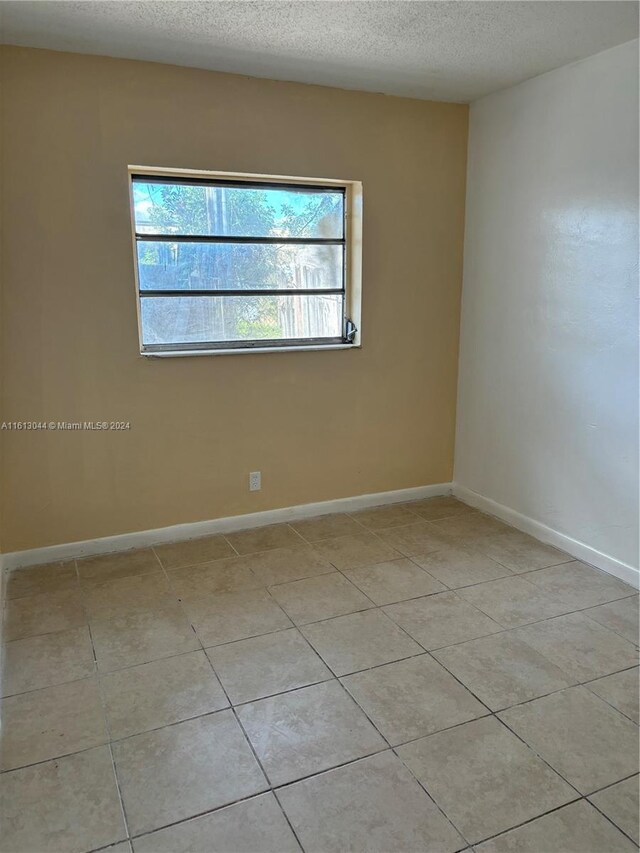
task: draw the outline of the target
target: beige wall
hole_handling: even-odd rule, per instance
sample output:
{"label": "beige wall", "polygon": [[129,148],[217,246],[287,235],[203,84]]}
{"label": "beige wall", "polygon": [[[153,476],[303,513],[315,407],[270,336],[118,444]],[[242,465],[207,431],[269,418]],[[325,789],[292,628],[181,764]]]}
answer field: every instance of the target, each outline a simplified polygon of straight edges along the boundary
{"label": "beige wall", "polygon": [[[5,552],[346,496],[449,481],[452,475],[463,229],[467,107],[271,81],[154,64],[18,48],[4,48],[3,275],[4,420],[130,420],[130,432],[6,432],[2,487]],[[138,352],[126,165],[130,164],[356,179],[364,183],[364,257],[363,346],[362,350],[146,360]],[[262,470],[263,491],[248,492],[248,471]]]}

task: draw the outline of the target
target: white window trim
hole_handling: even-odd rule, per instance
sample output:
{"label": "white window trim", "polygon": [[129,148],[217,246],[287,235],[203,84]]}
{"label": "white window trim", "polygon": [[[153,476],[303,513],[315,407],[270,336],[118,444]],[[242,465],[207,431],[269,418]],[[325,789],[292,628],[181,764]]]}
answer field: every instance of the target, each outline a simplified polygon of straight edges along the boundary
{"label": "white window trim", "polygon": [[[360,181],[213,171],[130,165],[128,171],[131,231],[133,248],[134,278],[140,355],[149,358],[163,358],[195,356],[230,355],[357,349],[362,346],[361,314],[362,286],[362,185]],[[146,350],[143,343],[133,188],[133,174],[175,178],[186,177],[253,182],[257,181],[314,186],[334,186],[345,190],[345,240],[346,246],[345,269],[345,307],[347,315],[355,325],[356,332],[352,342],[324,344],[312,343],[262,347],[255,343],[245,347],[237,346],[231,348],[195,349]]]}

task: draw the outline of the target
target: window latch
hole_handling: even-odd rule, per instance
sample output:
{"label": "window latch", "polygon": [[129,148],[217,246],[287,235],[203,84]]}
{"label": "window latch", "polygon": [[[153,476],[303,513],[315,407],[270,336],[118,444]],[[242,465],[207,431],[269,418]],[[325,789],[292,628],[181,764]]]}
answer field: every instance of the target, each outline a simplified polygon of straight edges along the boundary
{"label": "window latch", "polygon": [[346,342],[353,343],[355,336],[357,332],[357,328],[351,319],[347,318],[346,322],[345,337]]}

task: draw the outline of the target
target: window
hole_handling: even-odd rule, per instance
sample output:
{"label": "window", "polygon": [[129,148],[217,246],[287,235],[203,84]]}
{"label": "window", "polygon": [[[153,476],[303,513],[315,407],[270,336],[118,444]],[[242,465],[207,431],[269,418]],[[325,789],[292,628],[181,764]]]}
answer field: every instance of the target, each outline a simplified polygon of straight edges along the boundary
{"label": "window", "polygon": [[360,345],[359,325],[361,188],[360,183],[260,176],[154,170],[130,167],[141,352],[146,355],[170,355],[306,348],[343,348]]}

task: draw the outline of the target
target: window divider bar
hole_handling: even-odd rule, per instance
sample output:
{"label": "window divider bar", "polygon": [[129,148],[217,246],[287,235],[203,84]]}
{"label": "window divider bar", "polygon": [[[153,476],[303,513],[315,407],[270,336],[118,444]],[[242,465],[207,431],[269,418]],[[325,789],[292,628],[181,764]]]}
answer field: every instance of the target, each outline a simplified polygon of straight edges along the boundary
{"label": "window divider bar", "polygon": [[165,297],[238,296],[243,297],[247,296],[296,295],[344,295],[344,289],[338,288],[313,288],[297,289],[293,288],[285,289],[281,288],[275,289],[237,289],[205,289],[191,290],[167,289],[139,290],[140,297]]}
{"label": "window divider bar", "polygon": [[346,186],[342,184],[336,184],[298,183],[294,181],[262,180],[249,180],[228,178],[150,174],[132,173],[131,177],[132,183],[171,185],[200,186],[206,186],[214,188],[223,188],[279,190],[309,194],[325,193],[346,195]]}
{"label": "window divider bar", "polygon": [[315,245],[345,245],[345,238],[314,238],[284,237],[257,237],[210,235],[179,235],[136,233],[135,237],[136,241],[143,242],[203,243],[242,244],[264,244]]}

